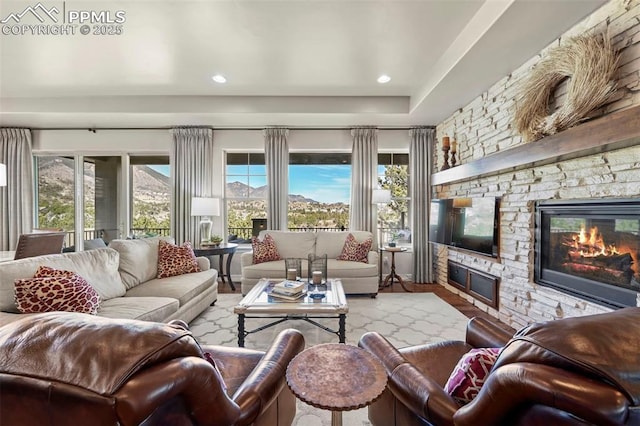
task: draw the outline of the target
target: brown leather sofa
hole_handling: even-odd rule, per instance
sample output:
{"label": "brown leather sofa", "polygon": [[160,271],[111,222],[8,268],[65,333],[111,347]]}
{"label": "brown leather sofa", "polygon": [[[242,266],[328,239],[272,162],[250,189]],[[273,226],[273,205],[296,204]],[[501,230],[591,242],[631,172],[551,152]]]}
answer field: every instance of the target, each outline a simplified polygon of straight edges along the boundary
{"label": "brown leather sofa", "polygon": [[287,365],[293,357],[304,349],[304,338],[298,331],[291,329],[281,332],[266,352],[246,349],[199,345],[182,323],[165,324],[142,321],[110,319],[82,314],[54,312],[30,316],[0,327],[0,424],[5,425],[221,425],[291,425],[295,414],[295,399],[288,389],[284,378]]}
{"label": "brown leather sofa", "polygon": [[[467,325],[466,342],[450,341],[396,350],[384,337],[376,333],[367,333],[359,341],[360,346],[375,354],[384,364],[389,380],[383,396],[369,407],[369,418],[374,426],[453,425],[507,425],[511,426],[524,425],[558,426],[573,425],[640,425],[640,308],[626,308],[614,312],[559,320],[536,324],[523,328],[513,336],[485,320],[475,318]],[[462,405],[442,389],[460,357],[473,347],[503,347],[486,381],[475,399],[466,405]]]}

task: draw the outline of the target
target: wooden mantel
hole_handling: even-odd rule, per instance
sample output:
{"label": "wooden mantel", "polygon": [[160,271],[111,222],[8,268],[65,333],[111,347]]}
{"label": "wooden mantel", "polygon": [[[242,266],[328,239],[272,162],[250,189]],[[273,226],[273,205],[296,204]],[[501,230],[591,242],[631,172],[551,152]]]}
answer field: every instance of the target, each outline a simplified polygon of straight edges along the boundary
{"label": "wooden mantel", "polygon": [[439,172],[432,174],[431,185],[438,185],[493,174],[552,163],[618,149],[640,144],[640,105],[631,108],[609,114],[540,140],[528,143],[476,160]]}

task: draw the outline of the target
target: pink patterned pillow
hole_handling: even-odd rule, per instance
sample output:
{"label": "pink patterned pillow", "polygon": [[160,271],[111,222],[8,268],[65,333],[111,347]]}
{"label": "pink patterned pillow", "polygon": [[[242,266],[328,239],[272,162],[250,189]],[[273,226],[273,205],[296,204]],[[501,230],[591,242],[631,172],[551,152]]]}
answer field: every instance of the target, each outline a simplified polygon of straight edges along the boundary
{"label": "pink patterned pillow", "polygon": [[253,257],[253,264],[257,264],[265,262],[281,260],[281,258],[279,254],[274,240],[269,234],[265,234],[263,241],[261,241],[255,237],[252,238]]}
{"label": "pink patterned pillow", "polygon": [[372,240],[370,237],[361,243],[358,243],[353,234],[349,233],[345,241],[342,251],[340,255],[337,259],[340,260],[353,261],[367,263],[368,258],[367,257],[372,245]]}
{"label": "pink patterned pillow", "polygon": [[47,266],[39,266],[39,267],[34,276],[34,278],[55,277],[70,277],[76,274],[71,271],[61,270],[55,269],[51,267]]}
{"label": "pink patterned pillow", "polygon": [[95,289],[89,285],[85,279],[71,271],[57,270],[47,267],[40,267],[33,278],[15,280],[15,300],[18,310],[23,313],[33,313],[57,311],[78,312],[92,314],[96,314],[99,308],[100,298]]}
{"label": "pink patterned pillow", "polygon": [[180,246],[172,244],[164,240],[160,240],[158,247],[158,269],[157,278],[163,278],[201,271],[198,265],[191,243],[187,241]]}
{"label": "pink patterned pillow", "polygon": [[466,404],[472,401],[476,397],[489,374],[498,357],[499,353],[502,348],[478,348],[471,350],[461,357],[445,385],[444,390],[451,395],[462,404]]}

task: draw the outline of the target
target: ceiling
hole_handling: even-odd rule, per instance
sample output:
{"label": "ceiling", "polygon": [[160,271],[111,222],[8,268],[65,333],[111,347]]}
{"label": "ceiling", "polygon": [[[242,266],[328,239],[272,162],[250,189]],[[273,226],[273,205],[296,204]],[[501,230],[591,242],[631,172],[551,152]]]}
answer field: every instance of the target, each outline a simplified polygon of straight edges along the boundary
{"label": "ceiling", "polygon": [[[202,125],[234,128],[278,125],[319,128],[364,125],[394,127],[437,124],[514,70],[606,1],[602,0],[325,0],[77,1],[1,1],[0,8],[0,82],[0,126],[19,126],[35,128],[166,127],[177,125]],[[36,23],[50,32],[73,27],[74,34],[30,35]],[[73,17],[88,11],[90,35],[81,34],[81,23]],[[124,23],[90,23],[91,13],[104,21],[116,21],[124,17]],[[219,73],[228,78],[225,84],[214,83],[210,77]],[[392,81],[382,85],[375,80],[382,74],[390,75]],[[118,35],[92,34],[102,30],[123,32]]]}

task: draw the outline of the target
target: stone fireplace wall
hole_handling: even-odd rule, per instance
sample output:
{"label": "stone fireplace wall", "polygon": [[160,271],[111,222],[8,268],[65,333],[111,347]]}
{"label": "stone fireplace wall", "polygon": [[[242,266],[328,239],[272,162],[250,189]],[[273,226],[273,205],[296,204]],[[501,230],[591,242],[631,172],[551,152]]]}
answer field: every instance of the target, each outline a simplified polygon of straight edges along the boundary
{"label": "stone fireplace wall", "polygon": [[[500,259],[496,260],[459,251],[439,245],[434,246],[435,279],[441,284],[513,327],[518,328],[532,322],[609,311],[604,307],[533,283],[534,241],[534,204],[535,200],[622,197],[630,198],[640,196],[640,144],[631,147],[542,166],[526,168],[517,171],[473,178],[435,186],[432,193],[438,198],[493,196],[501,197],[500,220]],[[617,74],[618,88],[608,104],[595,113],[594,117],[640,105],[640,0],[612,0],[555,41],[541,53],[495,84],[487,91],[437,126],[438,142],[445,134],[458,140],[459,162],[463,164],[522,144],[521,138],[511,129],[511,119],[518,86],[528,75],[532,67],[547,50],[560,44],[566,38],[591,31],[609,31],[614,47],[620,51],[621,57]],[[496,310],[461,292],[447,283],[447,260],[452,260],[491,274],[500,278],[499,306]],[[444,159],[438,145],[434,150],[435,170],[439,170]],[[565,88],[561,85],[556,92],[555,105],[562,105]]]}

